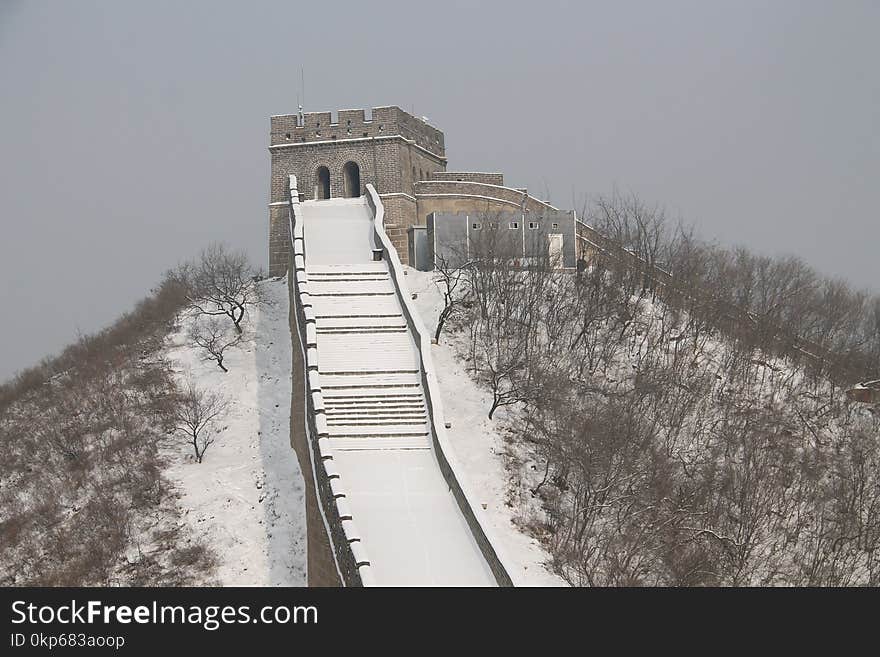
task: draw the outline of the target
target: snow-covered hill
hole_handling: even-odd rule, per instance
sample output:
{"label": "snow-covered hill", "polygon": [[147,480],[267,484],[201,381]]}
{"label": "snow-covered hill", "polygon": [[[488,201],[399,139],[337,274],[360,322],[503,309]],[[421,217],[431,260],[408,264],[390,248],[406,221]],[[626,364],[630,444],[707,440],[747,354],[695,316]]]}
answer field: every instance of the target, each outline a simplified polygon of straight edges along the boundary
{"label": "snow-covered hill", "polygon": [[[459,462],[465,469],[464,475],[481,495],[481,503],[492,524],[494,535],[500,539],[510,564],[518,567],[520,572],[510,573],[517,586],[568,586],[565,582],[548,568],[550,556],[536,538],[529,535],[525,525],[530,517],[529,508],[540,503],[519,483],[521,478],[511,476],[511,470],[520,459],[510,458],[510,448],[500,431],[506,417],[506,409],[500,409],[492,421],[488,420],[486,410],[491,404],[491,395],[479,387],[467,373],[452,344],[442,339],[440,344],[432,345],[432,356],[443,397],[442,401],[447,423],[451,424],[447,434]],[[405,267],[407,286],[415,297],[414,302],[425,326],[433,330],[443,306],[442,294],[434,281],[434,274]]]}
{"label": "snow-covered hill", "polygon": [[194,317],[185,311],[166,343],[166,355],[173,366],[177,383],[184,386],[190,376],[198,388],[219,392],[231,400],[228,410],[218,421],[219,436],[206,452],[203,463],[196,463],[190,446],[182,443],[170,447],[168,476],[180,491],[179,503],[183,511],[183,522],[216,553],[218,561],[216,576],[221,585],[306,586],[306,544],[303,482],[297,460],[289,441],[291,386],[291,343],[288,322],[288,297],[285,279],[261,282],[267,302],[252,311],[240,346],[228,350],[224,364],[230,370],[226,374],[212,361],[204,360],[202,352],[188,344],[187,334]]}

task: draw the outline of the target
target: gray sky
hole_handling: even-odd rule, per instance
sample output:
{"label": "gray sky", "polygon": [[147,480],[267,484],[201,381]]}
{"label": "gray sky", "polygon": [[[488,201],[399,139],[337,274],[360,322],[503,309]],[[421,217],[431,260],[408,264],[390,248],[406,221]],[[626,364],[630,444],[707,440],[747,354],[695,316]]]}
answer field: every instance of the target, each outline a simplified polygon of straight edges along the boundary
{"label": "gray sky", "polygon": [[426,116],[445,133],[450,169],[504,171],[508,184],[524,187],[566,209],[616,185],[695,223],[703,236],[773,254],[796,253],[824,272],[848,278],[859,286],[880,288],[880,125],[880,2],[456,2],[156,2],[0,2],[0,309],[0,379],[56,351],[80,332],[93,332],[133,306],[169,268],[215,239],[235,243],[264,264],[267,226],[268,115],[295,111],[301,65],[305,67],[307,111],[396,105]]}

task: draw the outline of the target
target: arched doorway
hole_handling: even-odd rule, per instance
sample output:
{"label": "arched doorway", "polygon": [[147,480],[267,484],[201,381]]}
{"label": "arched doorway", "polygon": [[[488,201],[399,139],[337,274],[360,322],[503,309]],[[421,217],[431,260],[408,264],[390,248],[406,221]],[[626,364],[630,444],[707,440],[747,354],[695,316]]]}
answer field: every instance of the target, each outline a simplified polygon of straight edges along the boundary
{"label": "arched doorway", "polygon": [[314,196],[315,200],[331,199],[330,182],[330,176],[329,169],[325,166],[320,166],[316,172],[316,178]]}
{"label": "arched doorway", "polygon": [[345,164],[343,169],[344,179],[344,195],[350,198],[361,196],[361,188],[359,166],[355,163],[350,161]]}

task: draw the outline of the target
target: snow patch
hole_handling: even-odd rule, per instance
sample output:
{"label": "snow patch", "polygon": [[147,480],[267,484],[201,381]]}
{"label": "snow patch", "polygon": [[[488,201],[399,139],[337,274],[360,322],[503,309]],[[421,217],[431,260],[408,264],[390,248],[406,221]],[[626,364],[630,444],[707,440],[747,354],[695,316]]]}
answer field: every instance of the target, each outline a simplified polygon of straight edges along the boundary
{"label": "snow patch", "polygon": [[183,521],[218,555],[217,579],[223,586],[303,586],[307,585],[304,486],[298,462],[289,437],[291,393],[291,343],[288,322],[288,297],[285,279],[260,282],[269,303],[252,310],[244,325],[244,339],[238,348],[228,349],[224,363],[230,371],[225,374],[213,361],[205,361],[200,350],[190,347],[186,336],[194,317],[183,312],[176,331],[167,338],[166,354],[173,367],[176,380],[182,385],[190,375],[199,388],[222,392],[230,401],[229,409],[217,424],[217,441],[209,447],[201,464],[194,462],[191,448],[182,443],[169,447],[171,466],[165,473],[179,490]]}

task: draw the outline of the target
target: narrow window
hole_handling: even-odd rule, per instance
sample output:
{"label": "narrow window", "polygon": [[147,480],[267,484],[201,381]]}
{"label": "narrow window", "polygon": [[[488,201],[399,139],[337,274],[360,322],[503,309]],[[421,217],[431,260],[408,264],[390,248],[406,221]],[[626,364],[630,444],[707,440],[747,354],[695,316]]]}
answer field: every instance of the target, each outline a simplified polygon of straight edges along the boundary
{"label": "narrow window", "polygon": [[361,194],[361,188],[359,166],[355,163],[350,161],[344,165],[343,169],[344,179],[344,195],[349,198],[359,197]]}
{"label": "narrow window", "polygon": [[557,229],[559,226],[559,224],[557,223],[552,223],[552,227],[553,229]]}
{"label": "narrow window", "polygon": [[329,169],[325,166],[320,166],[316,173],[316,180],[314,196],[316,200],[328,199],[331,197]]}

